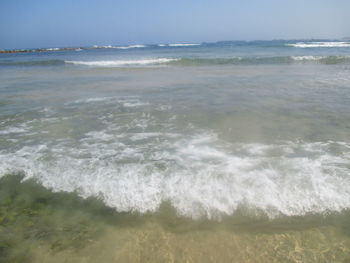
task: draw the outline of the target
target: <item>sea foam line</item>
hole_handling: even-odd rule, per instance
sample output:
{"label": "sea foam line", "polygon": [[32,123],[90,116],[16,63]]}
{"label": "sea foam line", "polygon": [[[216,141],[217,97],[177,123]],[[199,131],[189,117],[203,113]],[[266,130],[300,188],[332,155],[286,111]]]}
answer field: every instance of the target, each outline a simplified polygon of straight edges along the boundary
{"label": "sea foam line", "polygon": [[198,46],[202,44],[194,43],[174,43],[172,44],[168,44],[168,46],[173,47],[181,47],[194,46]]}
{"label": "sea foam line", "polygon": [[327,58],[324,56],[291,56],[292,59],[296,61],[316,61]]}
{"label": "sea foam line", "polygon": [[285,45],[299,48],[309,48],[326,47],[328,48],[333,47],[350,47],[350,43],[346,42],[299,42],[297,43],[293,43],[287,44]]}
{"label": "sea foam line", "polygon": [[65,61],[65,63],[79,65],[93,66],[102,67],[112,67],[131,66],[144,65],[161,64],[168,63],[173,61],[177,61],[179,59],[167,58],[154,58],[156,59],[152,59],[132,60],[113,60],[93,61]]}
{"label": "sea foam line", "polygon": [[141,48],[145,48],[146,46],[147,45],[142,45],[139,44],[135,45],[121,46],[117,46],[107,45],[101,46],[95,45],[91,47],[98,49],[104,49],[102,48],[109,49],[124,49]]}
{"label": "sea foam line", "polygon": [[143,48],[147,46],[144,45],[131,45],[127,46],[117,46],[113,48],[122,49],[126,49],[139,48]]}
{"label": "sea foam line", "polygon": [[[221,147],[216,134],[199,134],[182,140],[180,135],[158,133],[122,134],[114,135],[109,130],[86,133],[79,148],[69,148],[67,144],[27,146],[13,153],[0,152],[0,176],[10,171],[24,170],[28,178],[33,177],[39,179],[44,185],[57,191],[78,191],[82,197],[101,196],[107,205],[119,211],[137,211],[143,213],[156,211],[163,201],[169,201],[181,215],[196,218],[204,216],[211,219],[219,218],[223,215],[233,215],[240,207],[245,206],[252,210],[262,211],[272,218],[281,214],[289,216],[300,216],[310,213],[324,213],[332,211],[340,211],[350,208],[349,177],[350,145],[346,143],[328,142],[309,143],[297,142],[288,142],[281,144],[236,144],[233,151]],[[332,154],[329,149],[340,148],[342,155]],[[141,140],[140,144],[134,144],[135,140]],[[133,141],[132,145],[127,144],[129,140]]]}

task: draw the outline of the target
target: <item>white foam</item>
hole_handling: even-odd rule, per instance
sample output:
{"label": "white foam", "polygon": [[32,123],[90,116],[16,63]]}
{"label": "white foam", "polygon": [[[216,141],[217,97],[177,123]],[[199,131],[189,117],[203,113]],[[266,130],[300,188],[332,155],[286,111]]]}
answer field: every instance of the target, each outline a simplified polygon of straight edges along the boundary
{"label": "white foam", "polygon": [[128,100],[130,101],[125,101],[123,104],[124,107],[137,107],[149,105],[150,104],[145,102],[141,102],[138,100]]}
{"label": "white foam", "polygon": [[[66,138],[70,135],[63,132],[63,136],[53,139],[54,133],[49,139],[40,137],[47,129],[38,129],[36,135],[39,143],[35,145],[35,141],[16,141],[16,147],[12,148],[0,149],[0,177],[8,172],[22,170],[26,172],[26,178],[36,178],[45,186],[57,191],[77,191],[82,197],[101,196],[107,205],[121,211],[155,212],[163,202],[168,201],[173,205],[179,214],[194,218],[204,217],[217,219],[224,215],[234,215],[242,206],[255,211],[264,211],[268,216],[272,217],[282,214],[290,216],[311,213],[326,213],[350,208],[350,142],[316,142],[290,141],[267,144],[259,143],[232,143],[220,139],[217,133],[201,130],[189,122],[188,127],[179,130],[175,114],[164,111],[159,115],[159,105],[152,105],[154,112],[136,108],[149,103],[135,97],[129,97],[96,97],[77,100],[72,103],[85,103],[94,110],[95,103],[109,103],[108,113],[99,115],[97,124],[82,128],[88,129],[80,133],[78,138]],[[124,106],[133,105],[127,109],[129,115],[125,115]],[[14,127],[26,129],[25,123]],[[76,119],[69,120],[69,129]],[[114,113],[112,109],[123,109],[123,115],[119,110]],[[47,123],[40,121],[45,128]],[[11,132],[12,126],[5,129]]]}
{"label": "white foam", "polygon": [[173,133],[168,133],[150,132],[145,132],[141,133],[137,133],[133,135],[131,135],[130,140],[134,141],[143,140],[151,138],[158,138],[167,137],[172,138],[179,137],[179,134]]}
{"label": "white foam", "polygon": [[144,45],[131,45],[127,46],[117,46],[113,48],[122,49],[126,49],[139,48],[143,48],[147,46]]}
{"label": "white foam", "polygon": [[57,51],[61,49],[59,48],[47,48],[44,50],[51,51]]}
{"label": "white foam", "polygon": [[136,97],[138,96],[129,96],[125,97],[117,96],[113,96],[109,97],[93,97],[84,99],[80,99],[69,102],[64,105],[82,104],[87,103],[87,104],[92,103],[100,103],[102,102],[106,104],[110,104],[111,103],[120,105],[127,108],[136,108],[149,105],[149,103],[147,102],[141,101]]}
{"label": "white foam", "polygon": [[99,45],[94,45],[91,47],[96,48],[113,48],[113,46],[111,45],[97,46]]}
{"label": "white foam", "polygon": [[117,49],[126,49],[139,48],[143,48],[147,46],[143,45],[134,45],[122,46],[118,46],[106,45],[102,46],[94,45],[93,48],[99,48],[114,49],[112,48]]}
{"label": "white foam", "polygon": [[28,128],[27,130],[26,125],[22,125],[19,127],[7,127],[6,129],[0,130],[0,135],[15,134],[24,133],[28,131]]}
{"label": "white foam", "polygon": [[175,43],[173,44],[168,44],[168,46],[173,47],[181,47],[194,46],[198,46],[202,44],[192,43]]}
{"label": "white foam", "polygon": [[105,141],[110,141],[114,139],[114,135],[113,137],[110,133],[109,135],[106,131],[91,131],[93,132],[89,132],[85,134],[87,136],[96,140]]}
{"label": "white foam", "polygon": [[198,46],[202,44],[194,43],[174,43],[172,44],[159,44],[156,46],[161,47],[183,47]]}
{"label": "white foam", "polygon": [[348,42],[300,42],[296,43],[287,44],[285,45],[290,46],[300,48],[310,48],[327,47],[327,48],[334,47],[350,47],[350,43]]}
{"label": "white foam", "polygon": [[78,65],[82,65],[100,67],[116,67],[133,66],[152,65],[168,63],[174,61],[178,60],[179,59],[165,58],[155,58],[153,59],[132,60],[117,60],[89,61],[65,61],[65,63]]}
{"label": "white foam", "polygon": [[[195,218],[203,216],[210,218],[220,218],[222,214],[232,215],[243,205],[250,208],[264,211],[271,217],[281,214],[290,215],[303,215],[307,213],[323,213],[329,211],[339,211],[350,207],[350,181],[349,177],[350,145],[344,142],[305,143],[301,142],[288,142],[270,145],[258,144],[242,144],[230,145],[226,142],[221,142],[214,133],[204,133],[186,138],[160,133],[148,133],[116,135],[105,131],[88,132],[78,148],[70,148],[63,142],[56,145],[27,146],[15,152],[10,153],[0,152],[0,174],[10,171],[22,169],[27,172],[27,177],[36,177],[46,186],[56,190],[77,191],[83,196],[102,196],[106,204],[120,211],[137,211],[143,213],[149,211],[156,211],[163,201],[170,201],[179,214]],[[331,147],[341,147],[343,155],[331,154]],[[52,158],[42,158],[48,155]],[[128,140],[134,142],[129,145]]]}
{"label": "white foam", "polygon": [[114,97],[94,97],[90,98],[84,99],[79,99],[74,101],[70,103],[67,104],[73,104],[71,103],[75,104],[86,103],[103,102],[110,101],[116,98]]}
{"label": "white foam", "polygon": [[291,58],[296,61],[317,61],[322,59],[326,57],[323,56],[292,56]]}

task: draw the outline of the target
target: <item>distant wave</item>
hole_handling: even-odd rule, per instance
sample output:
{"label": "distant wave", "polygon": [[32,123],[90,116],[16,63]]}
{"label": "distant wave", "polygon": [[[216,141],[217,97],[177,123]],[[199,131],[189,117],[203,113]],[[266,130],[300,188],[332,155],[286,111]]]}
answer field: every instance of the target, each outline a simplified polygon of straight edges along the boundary
{"label": "distant wave", "polygon": [[47,52],[78,51],[84,50],[99,49],[124,50],[142,49],[173,48],[192,48],[205,46],[206,47],[251,47],[274,48],[292,48],[290,47],[297,48],[350,48],[350,41],[344,41],[306,40],[275,40],[273,41],[222,41],[214,42],[192,43],[169,43],[147,44],[118,45],[97,45],[81,47],[68,47],[64,48],[56,47],[44,48],[22,49],[4,50],[0,50],[0,53],[24,53]]}
{"label": "distant wave", "polygon": [[44,51],[42,52],[49,51],[80,51],[83,49],[79,47],[75,48],[61,48],[55,47],[57,48],[49,48],[37,49],[33,50],[34,52],[37,51]]}
{"label": "distant wave", "polygon": [[292,43],[286,44],[288,46],[300,48],[310,48],[327,47],[327,48],[334,47],[350,47],[350,43],[348,42],[300,42],[296,43]]}
{"label": "distant wave", "polygon": [[97,49],[131,49],[138,48],[157,47],[185,47],[198,46],[202,44],[194,43],[173,43],[171,44],[163,44],[147,45],[139,44],[122,46],[110,45],[104,45],[100,46],[96,45],[92,46],[92,48]]}
{"label": "distant wave", "polygon": [[291,60],[292,59],[296,61],[319,61],[323,59],[327,59],[327,57],[325,56],[291,56]]}
{"label": "distant wave", "polygon": [[114,48],[123,49],[138,48],[143,48],[147,46],[144,45],[132,45],[128,46],[119,46]]}
{"label": "distant wave", "polygon": [[84,65],[89,66],[106,67],[118,67],[127,66],[148,65],[152,65],[168,63],[174,61],[178,60],[177,59],[167,58],[156,58],[154,59],[133,60],[115,60],[95,61],[66,61],[64,62],[69,64]]}
{"label": "distant wave", "polygon": [[323,64],[350,64],[350,56],[313,56],[307,55],[305,56],[285,56],[263,57],[243,57],[221,58],[155,58],[132,60],[103,60],[89,61],[57,60],[44,60],[22,61],[4,60],[0,62],[0,66],[49,66],[72,65],[78,65],[94,67],[139,67],[157,65],[182,66],[195,66],[218,65],[244,65],[267,64],[293,64],[297,63],[302,64],[308,63]]}
{"label": "distant wave", "polygon": [[169,44],[166,46],[173,47],[181,47],[194,46],[198,46],[202,44],[192,43],[175,43],[173,44]]}
{"label": "distant wave", "polygon": [[183,58],[176,61],[171,62],[171,64],[176,65],[190,66],[211,65],[243,65],[266,64],[281,64],[304,63],[332,64],[350,63],[350,56],[276,56],[274,57],[244,57],[222,58]]}
{"label": "distant wave", "polygon": [[114,67],[137,66],[157,65],[158,64],[178,66],[194,66],[217,65],[243,65],[266,64],[281,64],[304,63],[333,64],[350,63],[350,56],[277,56],[273,57],[244,57],[222,58],[158,58],[154,59],[132,60],[122,60],[100,61],[64,61],[67,63],[79,65],[102,67]]}
{"label": "distant wave", "polygon": [[105,48],[106,49],[126,49],[139,48],[143,48],[147,46],[143,45],[136,45],[120,46],[114,46],[110,45],[100,46],[95,45],[93,46],[92,47],[92,48],[101,49]]}
{"label": "distant wave", "polygon": [[59,48],[47,48],[44,50],[51,51],[58,51],[61,49]]}

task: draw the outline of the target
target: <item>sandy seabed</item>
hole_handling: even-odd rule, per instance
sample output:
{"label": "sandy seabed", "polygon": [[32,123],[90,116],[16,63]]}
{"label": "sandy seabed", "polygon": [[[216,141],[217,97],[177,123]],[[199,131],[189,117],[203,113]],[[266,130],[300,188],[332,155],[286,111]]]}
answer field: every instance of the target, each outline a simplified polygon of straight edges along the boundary
{"label": "sandy seabed", "polygon": [[0,178],[0,262],[343,262],[350,262],[350,236],[349,213],[345,212],[339,215],[313,216],[309,218],[279,219],[271,220],[267,219],[227,218],[219,222],[204,220],[193,220],[176,216],[175,210],[165,203],[157,213],[150,214],[118,213],[114,210],[104,206],[102,202],[96,198],[82,199],[75,193],[58,192],[54,193],[32,180],[22,182],[23,174],[12,174]]}

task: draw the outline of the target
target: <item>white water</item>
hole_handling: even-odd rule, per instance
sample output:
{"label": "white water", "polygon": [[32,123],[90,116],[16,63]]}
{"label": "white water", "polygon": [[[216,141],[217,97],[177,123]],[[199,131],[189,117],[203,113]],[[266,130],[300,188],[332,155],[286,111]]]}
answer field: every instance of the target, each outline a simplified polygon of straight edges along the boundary
{"label": "white water", "polygon": [[109,49],[128,49],[139,48],[143,48],[147,46],[143,45],[134,45],[122,46],[118,46],[106,45],[102,46],[94,45],[93,48],[102,49],[104,48]]}
{"label": "white water", "polygon": [[175,43],[173,44],[168,44],[168,46],[173,47],[179,47],[194,46],[198,46],[202,44],[192,43]]}
{"label": "white water", "polygon": [[[219,218],[223,215],[232,215],[242,206],[255,211],[262,211],[271,217],[282,214],[287,215],[304,215],[308,213],[323,213],[350,208],[350,143],[326,141],[325,142],[283,141],[272,144],[246,143],[230,143],[221,139],[212,131],[200,129],[190,125],[186,133],[171,131],[177,116],[161,121],[154,115],[149,113],[141,113],[145,107],[153,106],[166,114],[169,108],[150,104],[137,98],[98,97],[74,101],[66,105],[78,107],[82,104],[87,105],[121,105],[129,108],[130,120],[126,122],[112,116],[101,116],[104,126],[98,129],[88,131],[76,142],[68,138],[46,141],[42,139],[40,144],[22,147],[14,151],[0,150],[0,174],[21,170],[25,171],[27,178],[35,177],[45,186],[57,191],[76,191],[83,197],[100,196],[108,206],[114,207],[118,211],[137,211],[143,213],[157,210],[162,202],[170,201],[179,214],[194,218],[204,216],[210,218]],[[22,132],[34,133],[29,122],[24,131],[9,127],[3,134],[14,132]],[[59,124],[62,120],[49,117],[39,122],[53,122]],[[161,132],[158,127],[169,127]]]}
{"label": "white water", "polygon": [[314,48],[325,47],[329,48],[334,47],[350,47],[350,43],[348,42],[297,42],[299,43],[291,44],[287,44],[285,45],[299,48]]}
{"label": "white water", "polygon": [[300,61],[315,61],[320,60],[326,58],[323,56],[293,56],[291,57],[293,60]]}
{"label": "white water", "polygon": [[66,61],[64,62],[69,64],[84,65],[88,66],[109,67],[116,67],[129,66],[146,65],[150,65],[155,64],[153,65],[159,64],[168,63],[172,61],[176,61],[178,59],[164,58],[153,58],[155,59],[150,59],[130,60],[113,60],[93,61]]}

